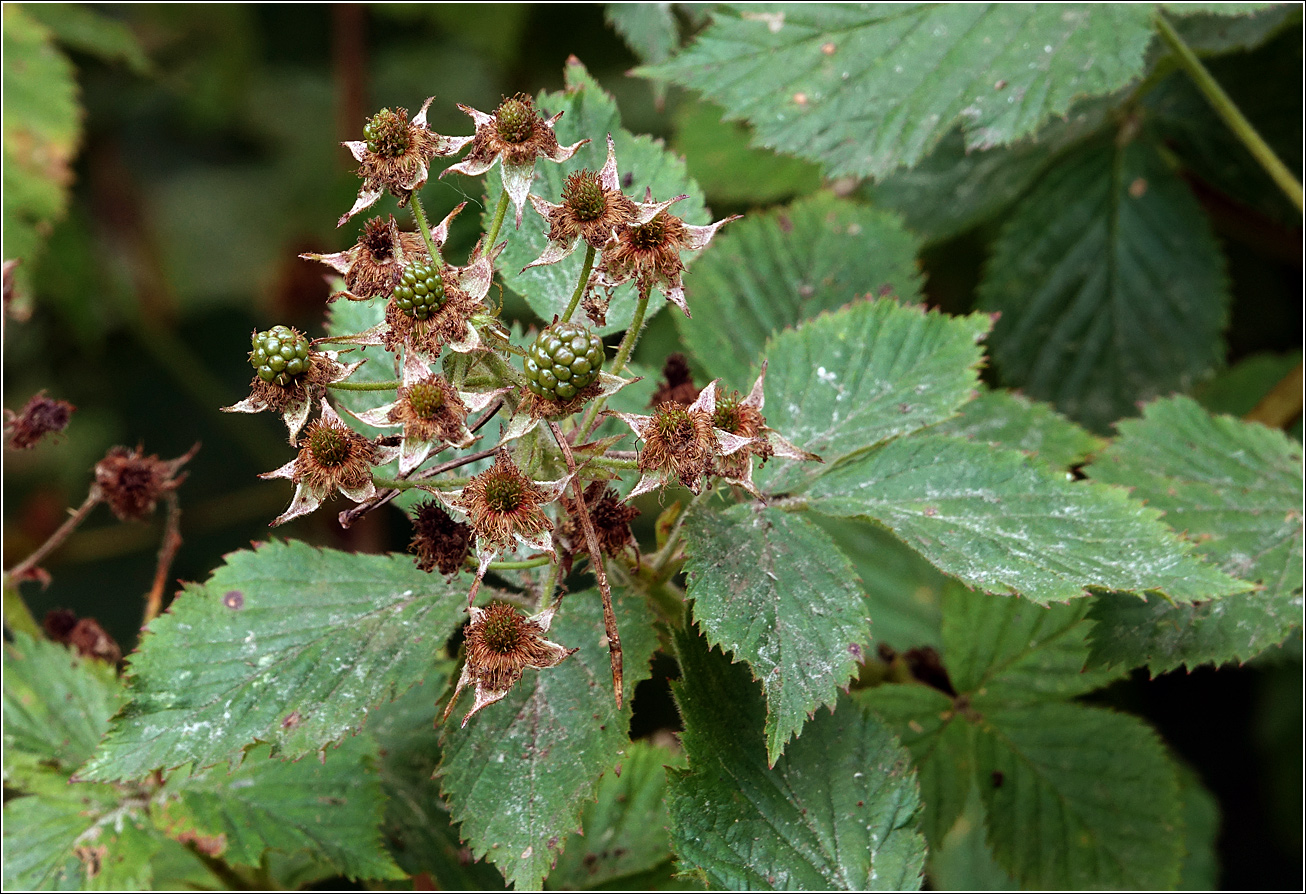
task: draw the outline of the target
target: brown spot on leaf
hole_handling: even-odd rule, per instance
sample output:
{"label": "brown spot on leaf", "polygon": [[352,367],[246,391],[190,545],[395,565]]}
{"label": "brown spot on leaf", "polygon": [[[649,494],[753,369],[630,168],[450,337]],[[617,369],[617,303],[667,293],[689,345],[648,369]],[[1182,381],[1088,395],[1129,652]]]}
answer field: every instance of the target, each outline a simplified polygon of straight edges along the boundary
{"label": "brown spot on leaf", "polygon": [[831,42],[827,42],[821,46],[821,52],[828,56],[833,55],[836,51],[837,48],[835,43]]}
{"label": "brown spot on leaf", "polygon": [[244,601],[243,592],[236,590],[231,590],[226,593],[223,598],[223,604],[230,609],[235,610],[239,610],[243,608]]}
{"label": "brown spot on leaf", "polygon": [[1135,199],[1141,198],[1146,192],[1148,188],[1148,184],[1145,178],[1140,177],[1133,180],[1130,184],[1128,188],[1129,195]]}
{"label": "brown spot on leaf", "polygon": [[996,770],[992,772],[991,777],[992,784],[994,788],[1000,788],[1003,784],[1005,780],[1004,774],[1000,771]]}
{"label": "brown spot on leaf", "polygon": [[192,830],[188,830],[179,834],[176,840],[183,844],[191,845],[200,852],[208,856],[215,857],[220,856],[225,850],[227,845],[225,833],[209,836],[199,834]]}
{"label": "brown spot on leaf", "polygon": [[281,728],[288,730],[292,730],[302,723],[302,716],[297,709],[285,717],[281,723]]}

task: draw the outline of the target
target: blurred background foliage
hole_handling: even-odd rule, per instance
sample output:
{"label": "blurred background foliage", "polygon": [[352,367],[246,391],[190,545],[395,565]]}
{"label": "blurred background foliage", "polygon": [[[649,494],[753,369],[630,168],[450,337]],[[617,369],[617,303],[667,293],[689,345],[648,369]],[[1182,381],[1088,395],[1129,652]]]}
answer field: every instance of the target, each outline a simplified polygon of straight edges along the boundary
{"label": "blurred background foliage", "polygon": [[[750,131],[695,95],[626,75],[640,61],[656,62],[703,23],[701,7],[621,19],[623,35],[608,25],[600,5],[155,5],[7,4],[4,8],[4,258],[21,257],[15,312],[4,328],[4,406],[16,409],[41,388],[79,408],[66,435],[33,451],[5,452],[4,563],[10,567],[45,539],[84,496],[93,464],[114,444],[136,445],[167,459],[203,442],[182,492],[184,544],[171,577],[202,581],[227,552],[269,536],[267,522],[285,507],[290,486],[254,478],[291,457],[279,419],[218,413],[247,394],[249,332],[283,322],[320,335],[328,288],[320,266],[297,259],[299,252],[334,252],[352,244],[366,214],[337,230],[333,223],[358,192],[354,165],[339,141],[358,138],[366,116],[385,104],[415,109],[434,92],[430,123],[438,133],[468,134],[471,122],[454,103],[491,110],[503,95],[561,89],[564,61],[573,53],[617,100],[625,128],[664,138],[687,162],[716,217],[762,209],[830,186],[900,212],[926,244],[921,258],[926,302],[953,312],[968,311],[1003,215],[995,208],[937,207],[919,197],[950,185],[932,178],[929,163],[880,185],[824,181],[818,166],[750,146]],[[1243,888],[1297,887],[1301,860],[1301,669],[1299,645],[1242,670],[1202,670],[1114,687],[1099,698],[1148,716],[1220,797],[1224,813],[1221,848],[1225,884]],[[1233,299],[1225,371],[1197,387],[1210,409],[1243,414],[1301,360],[1301,219],[1250,160],[1229,149],[1223,130],[1186,79],[1172,76],[1148,97],[1152,114],[1172,121],[1170,146],[1188,162],[1182,174],[1213,223],[1228,263]],[[25,591],[37,618],[57,607],[96,617],[127,651],[135,645],[143,595],[150,585],[162,523],[122,525],[101,510],[46,563],[53,583]],[[1302,170],[1300,14],[1267,43],[1210,60],[1211,70],[1289,166]],[[410,528],[398,513],[375,512],[346,532],[335,523],[335,505],[276,533],[361,552],[405,549]],[[457,175],[431,182],[422,196],[435,220],[463,200],[478,208],[483,185]],[[680,341],[671,314],[658,314],[635,359],[653,370]],[[1010,177],[1009,197],[1021,194],[1039,171],[1023,166],[1020,145],[1004,154],[1000,170],[975,169],[970,177]],[[448,256],[464,258],[477,232],[455,226]],[[509,293],[504,315],[534,323],[525,303]]]}

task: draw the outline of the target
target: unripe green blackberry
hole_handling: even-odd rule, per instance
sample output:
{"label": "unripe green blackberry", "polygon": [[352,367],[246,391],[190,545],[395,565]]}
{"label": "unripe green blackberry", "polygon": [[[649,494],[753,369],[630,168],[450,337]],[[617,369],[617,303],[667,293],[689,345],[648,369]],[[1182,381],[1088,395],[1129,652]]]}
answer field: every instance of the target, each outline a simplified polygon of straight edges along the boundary
{"label": "unripe green blackberry", "polygon": [[496,111],[495,122],[498,135],[504,142],[516,144],[526,141],[534,131],[534,121],[536,114],[528,97],[519,94],[502,102]]}
{"label": "unripe green blackberry", "polygon": [[555,323],[543,330],[530,348],[524,364],[528,388],[535,394],[556,402],[569,402],[598,379],[604,357],[604,348],[601,339],[584,327],[573,323]]}
{"label": "unripe green blackberry", "polygon": [[310,341],[305,336],[283,325],[278,325],[269,330],[256,333],[253,338],[250,362],[262,381],[284,387],[289,386],[294,379],[309,370]]}
{"label": "unripe green blackberry", "polygon": [[410,138],[408,131],[409,125],[404,110],[397,114],[386,107],[368,120],[363,128],[367,148],[370,153],[384,157],[395,158],[401,156],[409,148]]}
{"label": "unripe green blackberry", "polygon": [[394,289],[393,296],[397,306],[405,315],[421,320],[427,319],[443,304],[445,296],[445,288],[437,266],[426,262],[417,261],[405,265],[400,282]]}

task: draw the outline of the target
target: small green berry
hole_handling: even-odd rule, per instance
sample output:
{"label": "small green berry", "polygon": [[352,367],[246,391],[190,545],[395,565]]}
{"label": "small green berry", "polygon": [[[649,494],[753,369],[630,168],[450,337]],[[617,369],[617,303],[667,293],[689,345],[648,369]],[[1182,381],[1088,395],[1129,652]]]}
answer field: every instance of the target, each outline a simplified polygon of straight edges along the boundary
{"label": "small green berry", "polygon": [[408,316],[421,320],[427,319],[443,304],[445,296],[444,285],[437,266],[426,262],[416,261],[405,266],[399,283],[394,289],[393,298],[398,308]]}
{"label": "small green berry", "polygon": [[269,330],[256,333],[252,340],[250,361],[260,379],[265,382],[285,387],[290,385],[294,379],[309,371],[311,346],[309,340],[301,334],[285,326],[279,325]]}
{"label": "small green berry", "polygon": [[384,108],[367,121],[363,129],[367,148],[370,153],[384,157],[397,158],[410,148],[411,139],[408,130],[409,126],[405,110],[397,114],[388,108]]}
{"label": "small green berry", "polygon": [[528,387],[534,394],[556,402],[565,402],[573,399],[597,380],[604,360],[604,349],[601,339],[584,327],[573,323],[556,323],[544,329],[530,348],[524,364]]}
{"label": "small green berry", "polygon": [[496,129],[500,139],[508,143],[517,144],[525,142],[533,133],[536,114],[529,98],[520,94],[503,101],[496,111],[495,117]]}

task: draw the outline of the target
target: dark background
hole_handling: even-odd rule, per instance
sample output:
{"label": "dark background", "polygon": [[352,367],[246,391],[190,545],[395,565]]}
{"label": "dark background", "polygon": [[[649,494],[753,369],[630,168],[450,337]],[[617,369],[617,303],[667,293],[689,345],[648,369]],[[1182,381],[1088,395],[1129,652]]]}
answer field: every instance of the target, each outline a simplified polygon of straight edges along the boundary
{"label": "dark background", "polygon": [[[30,271],[32,317],[5,327],[4,406],[16,408],[41,387],[79,407],[67,435],[32,452],[5,454],[4,563],[9,567],[46,538],[85,495],[91,467],[111,444],[136,445],[167,459],[203,442],[182,491],[184,544],[172,568],[172,579],[204,580],[223,554],[269,536],[267,522],[289,502],[290,484],[254,478],[293,457],[278,418],[217,413],[247,394],[249,333],[282,322],[319,335],[327,289],[320,266],[296,259],[301,251],[338,251],[353,243],[365,214],[338,230],[333,225],[358,191],[351,158],[338,141],[358,138],[364,119],[382,105],[417,108],[432,91],[431,126],[440,133],[469,134],[470,122],[454,102],[492,111],[503,94],[561,89],[563,62],[574,53],[617,99],[626,128],[673,139],[678,93],[660,110],[648,83],[624,74],[637,62],[594,5],[412,6],[190,5],[107,7],[137,34],[153,66],[145,75],[73,51],[86,117],[71,206]],[[1299,643],[1244,667],[1136,677],[1093,698],[1147,716],[1222,802],[1222,885],[1247,889],[1301,887],[1301,649]],[[1235,287],[1229,359],[1300,348],[1301,230],[1256,216],[1195,184],[1222,237]],[[35,615],[60,607],[96,617],[127,651],[133,646],[161,532],[161,522],[121,525],[103,507],[44,565],[54,577],[48,589],[24,588]],[[924,259],[931,302],[953,311],[968,310],[991,232],[979,229],[928,251]],[[375,512],[346,532],[334,523],[339,503],[276,532],[319,544],[362,551],[403,550],[410,534],[398,512]],[[1228,57],[1213,67],[1256,120],[1264,79],[1242,75],[1283,56],[1300,90],[1301,34],[1293,31],[1254,53]],[[428,186],[423,197],[436,220],[461,200],[480,200],[481,183],[455,176]],[[671,702],[662,692],[641,690],[635,726],[648,730],[676,724]],[[640,351],[655,366],[674,338],[667,314],[656,318]],[[716,217],[750,208],[705,184]],[[475,234],[457,229],[448,254],[460,258]]]}

